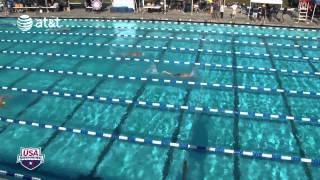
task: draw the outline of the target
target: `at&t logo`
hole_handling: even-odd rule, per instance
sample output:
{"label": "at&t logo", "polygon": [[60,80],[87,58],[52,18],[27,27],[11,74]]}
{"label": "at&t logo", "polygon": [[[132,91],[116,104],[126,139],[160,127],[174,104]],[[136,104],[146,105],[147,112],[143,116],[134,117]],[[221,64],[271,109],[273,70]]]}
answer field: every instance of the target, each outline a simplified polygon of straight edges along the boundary
{"label": "at&t logo", "polygon": [[41,19],[37,19],[33,20],[32,18],[27,15],[21,15],[17,20],[17,27],[22,31],[29,31],[32,27],[41,28],[59,28],[61,27],[59,23],[60,23],[60,19],[58,18],[47,18],[45,17]]}
{"label": "at&t logo", "polygon": [[22,15],[18,18],[17,23],[17,25],[19,29],[23,31],[27,31],[31,29],[33,25],[33,20],[27,15]]}

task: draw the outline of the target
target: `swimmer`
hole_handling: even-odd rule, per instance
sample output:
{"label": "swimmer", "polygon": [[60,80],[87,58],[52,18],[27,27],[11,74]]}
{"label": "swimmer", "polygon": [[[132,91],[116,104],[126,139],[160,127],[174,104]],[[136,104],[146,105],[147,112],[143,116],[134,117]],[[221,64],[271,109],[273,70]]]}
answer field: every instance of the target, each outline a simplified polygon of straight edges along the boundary
{"label": "swimmer", "polygon": [[159,74],[158,71],[157,66],[154,64],[152,64],[150,68],[146,71],[147,74],[151,74],[156,75],[154,74]]}
{"label": "swimmer", "polygon": [[[139,57],[143,56],[143,53],[138,52],[134,52],[132,53],[122,53],[118,55],[121,57],[126,57],[130,56],[135,57]],[[114,55],[117,53],[112,53],[110,54]]]}
{"label": "swimmer", "polygon": [[[174,73],[167,71],[162,71],[161,74],[174,77],[183,78],[191,78],[196,76],[195,70],[196,71],[194,67],[191,73]],[[155,64],[152,64],[150,68],[146,71],[147,74],[151,74],[156,75],[154,74],[159,74],[157,67]]]}
{"label": "swimmer", "polygon": [[142,53],[141,53],[135,52],[137,53],[132,53],[127,56],[139,57],[142,56]]}
{"label": "swimmer", "polygon": [[195,76],[195,70],[193,69],[191,73],[174,73],[166,71],[162,71],[162,74],[174,77],[185,78],[190,78]]}
{"label": "swimmer", "polygon": [[4,96],[0,96],[0,108],[4,107],[5,103],[6,105],[5,98]]}

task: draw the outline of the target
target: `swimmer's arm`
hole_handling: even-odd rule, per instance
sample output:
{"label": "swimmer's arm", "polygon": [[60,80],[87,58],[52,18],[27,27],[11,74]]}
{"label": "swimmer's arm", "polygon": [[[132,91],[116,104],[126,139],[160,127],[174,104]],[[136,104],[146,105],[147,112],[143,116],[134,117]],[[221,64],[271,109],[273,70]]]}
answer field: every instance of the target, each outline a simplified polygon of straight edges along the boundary
{"label": "swimmer's arm", "polygon": [[162,74],[164,74],[168,75],[173,76],[173,74],[167,71],[162,71]]}

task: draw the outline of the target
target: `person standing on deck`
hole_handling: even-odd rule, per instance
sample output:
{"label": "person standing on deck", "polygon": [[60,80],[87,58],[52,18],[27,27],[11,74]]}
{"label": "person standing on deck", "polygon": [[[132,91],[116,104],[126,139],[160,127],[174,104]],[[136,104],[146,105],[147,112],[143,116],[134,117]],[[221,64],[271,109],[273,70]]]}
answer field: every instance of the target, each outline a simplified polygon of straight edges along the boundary
{"label": "person standing on deck", "polygon": [[265,23],[266,15],[267,11],[266,6],[267,5],[263,4],[261,11],[263,22],[264,25]]}
{"label": "person standing on deck", "polygon": [[232,10],[231,18],[234,20],[236,16],[236,11],[238,6],[236,5],[238,4],[234,4],[231,6]]}
{"label": "person standing on deck", "polygon": [[224,5],[222,3],[220,6],[220,18],[223,19],[224,11]]}
{"label": "person standing on deck", "polygon": [[285,22],[284,21],[284,17],[287,13],[287,7],[286,7],[282,10],[282,14],[281,18],[282,16],[281,21],[282,19],[281,23]]}
{"label": "person standing on deck", "polygon": [[208,3],[210,7],[210,15],[213,16],[213,0],[208,0]]}

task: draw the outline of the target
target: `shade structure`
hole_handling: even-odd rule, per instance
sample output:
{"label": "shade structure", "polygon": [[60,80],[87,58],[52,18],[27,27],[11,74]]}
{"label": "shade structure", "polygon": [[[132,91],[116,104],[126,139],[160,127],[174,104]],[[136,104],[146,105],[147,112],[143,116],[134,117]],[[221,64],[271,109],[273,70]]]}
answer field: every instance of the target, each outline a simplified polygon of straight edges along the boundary
{"label": "shade structure", "polygon": [[283,0],[251,0],[250,3],[254,3],[267,4],[273,4],[282,5],[283,4]]}
{"label": "shade structure", "polygon": [[111,10],[115,12],[123,12],[121,11],[128,12],[134,12],[135,10],[135,1],[133,0],[113,0],[112,5],[112,6]]}
{"label": "shade structure", "polygon": [[[163,9],[164,7],[163,11],[164,9],[164,13],[166,13],[167,7],[167,0],[161,0],[162,3],[163,1]],[[142,7],[146,6],[145,5],[145,0],[142,0]]]}
{"label": "shade structure", "polygon": [[281,5],[281,9],[282,8],[283,0],[250,0],[250,7],[248,15],[248,19],[249,18],[252,5],[251,5],[252,3],[263,4],[268,4]]}

